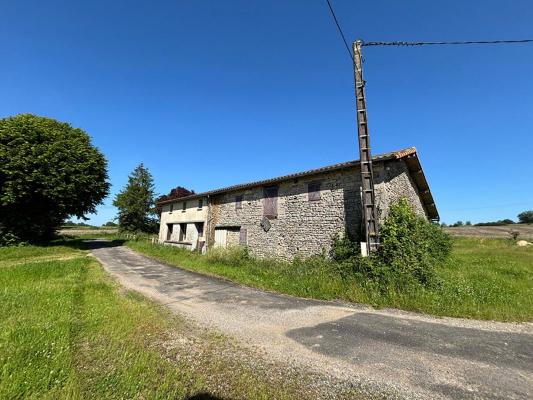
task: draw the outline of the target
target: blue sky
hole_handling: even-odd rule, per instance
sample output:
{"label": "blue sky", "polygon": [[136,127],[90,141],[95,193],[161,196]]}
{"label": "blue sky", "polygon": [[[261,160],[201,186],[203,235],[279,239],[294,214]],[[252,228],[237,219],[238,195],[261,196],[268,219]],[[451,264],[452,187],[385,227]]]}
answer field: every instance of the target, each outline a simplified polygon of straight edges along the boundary
{"label": "blue sky", "polygon": [[[279,175],[357,158],[352,66],[323,0],[289,1],[180,1],[125,1],[19,0],[0,2],[0,49],[0,117],[27,112],[67,121],[87,131],[108,159],[112,193],[90,221],[99,225],[115,217],[111,198],[123,187],[131,170],[142,161],[152,171],[159,194],[179,185],[199,191]],[[533,45],[366,48],[364,65],[374,154],[416,145],[443,221],[469,220],[473,222],[516,217],[518,212],[533,208]],[[375,0],[371,2],[332,0],[347,37],[370,41],[419,40],[481,40],[533,38],[533,4],[530,0],[498,1],[409,1]]]}

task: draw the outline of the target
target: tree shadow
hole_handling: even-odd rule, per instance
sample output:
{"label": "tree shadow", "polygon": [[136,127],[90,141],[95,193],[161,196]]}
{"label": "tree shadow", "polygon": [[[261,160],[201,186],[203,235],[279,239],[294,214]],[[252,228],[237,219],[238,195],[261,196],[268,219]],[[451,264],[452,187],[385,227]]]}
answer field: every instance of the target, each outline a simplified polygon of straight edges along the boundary
{"label": "tree shadow", "polygon": [[40,245],[48,247],[60,246],[67,247],[78,250],[92,250],[101,248],[105,248],[121,246],[127,241],[123,239],[109,239],[87,238],[73,238],[63,237],[44,243]]}

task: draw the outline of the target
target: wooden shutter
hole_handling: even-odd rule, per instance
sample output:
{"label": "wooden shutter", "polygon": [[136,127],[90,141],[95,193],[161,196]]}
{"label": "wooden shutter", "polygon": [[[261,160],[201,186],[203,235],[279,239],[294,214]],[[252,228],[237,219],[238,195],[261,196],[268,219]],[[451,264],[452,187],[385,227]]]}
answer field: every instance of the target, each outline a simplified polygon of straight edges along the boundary
{"label": "wooden shutter", "polygon": [[308,185],[308,199],[309,201],[313,201],[320,200],[321,198],[320,190],[321,186],[321,182],[319,181],[313,181],[315,182],[310,182]]}
{"label": "wooden shutter", "polygon": [[263,200],[264,216],[271,218],[277,218],[277,210],[278,186],[272,186],[264,188],[264,198]]}
{"label": "wooden shutter", "polygon": [[239,244],[241,245],[247,245],[247,230],[248,229],[240,227]]}
{"label": "wooden shutter", "polygon": [[242,207],[243,195],[238,195],[237,197],[236,195],[235,205],[235,209],[242,209]]}

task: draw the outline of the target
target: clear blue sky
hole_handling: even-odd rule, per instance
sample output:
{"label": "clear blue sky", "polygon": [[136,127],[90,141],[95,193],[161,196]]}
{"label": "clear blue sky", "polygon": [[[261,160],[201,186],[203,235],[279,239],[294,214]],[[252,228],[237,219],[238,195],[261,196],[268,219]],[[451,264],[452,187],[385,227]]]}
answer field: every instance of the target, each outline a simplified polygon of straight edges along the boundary
{"label": "clear blue sky", "polygon": [[[357,158],[352,66],[323,0],[287,1],[195,1],[191,0],[129,1],[16,0],[0,2],[0,50],[0,117],[29,112],[66,121],[87,131],[108,159],[112,193],[90,222],[100,224],[115,216],[111,199],[126,182],[128,173],[141,161],[152,171],[159,194],[179,185],[199,191],[279,175]],[[497,45],[406,48],[366,48],[364,67],[374,154],[416,145],[443,221],[470,220],[477,221],[516,217],[517,212],[533,208],[533,45]],[[533,4],[530,0],[498,1],[402,1],[382,0],[366,1],[332,0],[348,39],[381,40],[480,40],[533,38]]]}

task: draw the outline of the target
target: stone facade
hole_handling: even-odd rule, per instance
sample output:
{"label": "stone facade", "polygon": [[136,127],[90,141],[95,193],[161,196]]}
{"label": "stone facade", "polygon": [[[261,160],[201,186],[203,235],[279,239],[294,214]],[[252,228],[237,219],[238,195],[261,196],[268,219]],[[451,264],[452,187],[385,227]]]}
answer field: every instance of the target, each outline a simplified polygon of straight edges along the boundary
{"label": "stone facade", "polygon": [[[239,185],[174,200],[166,200],[162,205],[161,223],[159,241],[193,250],[245,245],[253,255],[261,257],[273,257],[289,260],[297,256],[306,257],[317,254],[328,254],[333,238],[346,232],[361,239],[361,186],[359,164],[354,161],[254,183]],[[392,203],[403,197],[407,198],[417,214],[432,219],[438,219],[438,214],[414,148],[404,150],[375,157],[373,165],[377,209],[380,222],[384,220]],[[186,235],[181,235],[182,229],[186,229]]]}
{"label": "stone facade", "polygon": [[[212,218],[209,223],[210,230],[227,228],[228,232],[227,244],[239,244],[236,228],[246,229],[246,244],[251,253],[257,256],[291,259],[298,255],[303,257],[329,252],[333,237],[347,231],[356,237],[360,235],[361,224],[360,177],[358,167],[278,183],[277,218],[269,218],[270,228],[267,232],[261,226],[261,222],[264,217],[263,205],[264,201],[263,187],[253,187],[245,190],[229,192],[215,196],[211,199]],[[406,166],[402,160],[375,162],[375,187],[380,219],[384,218],[391,203],[405,196],[418,214],[425,215],[424,209]],[[309,200],[309,183],[320,183],[320,198],[316,200]],[[214,235],[208,235],[208,246],[214,245]],[[236,199],[242,195],[241,208],[236,207]]]}

